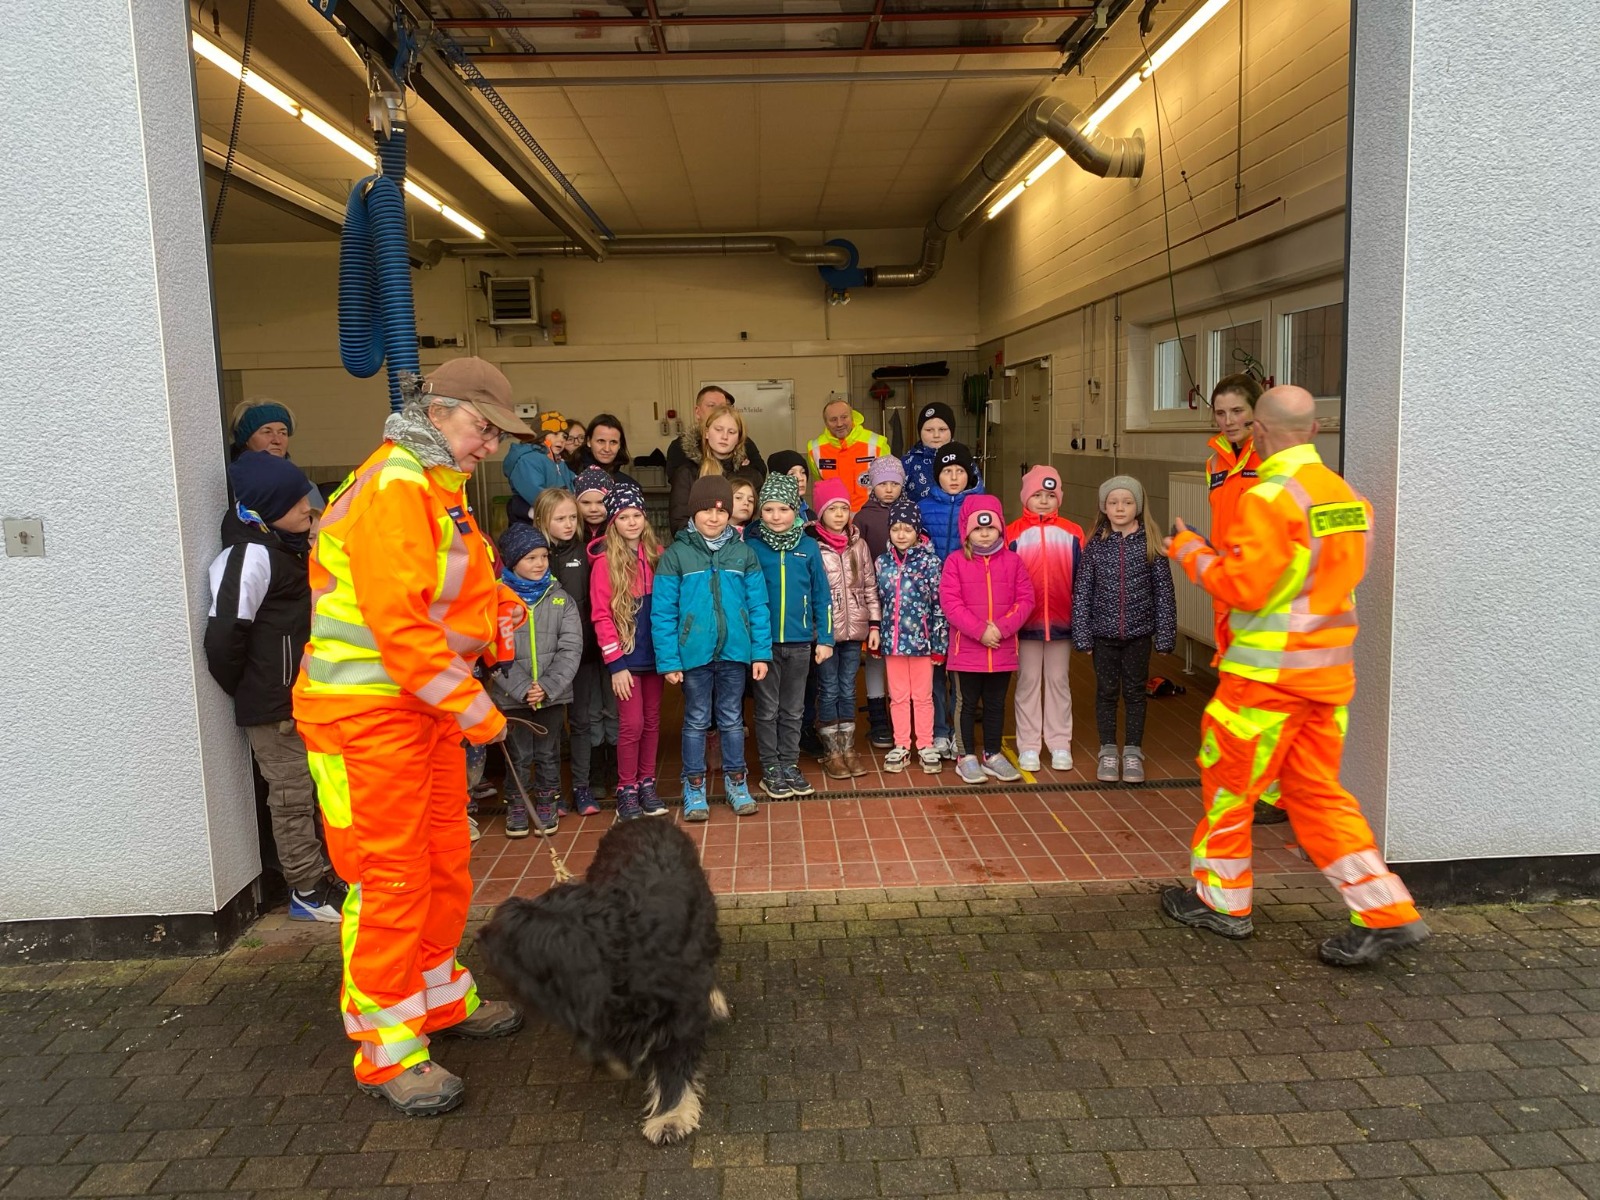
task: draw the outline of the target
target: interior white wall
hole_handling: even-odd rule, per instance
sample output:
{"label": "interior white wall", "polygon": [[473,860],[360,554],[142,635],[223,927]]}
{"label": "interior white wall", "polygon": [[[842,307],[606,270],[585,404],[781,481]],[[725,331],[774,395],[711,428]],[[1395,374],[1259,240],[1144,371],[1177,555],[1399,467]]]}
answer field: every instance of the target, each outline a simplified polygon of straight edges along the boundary
{"label": "interior white wall", "polygon": [[1349,763],[1348,779],[1369,802],[1386,806],[1388,855],[1401,861],[1599,853],[1600,721],[1591,601],[1600,589],[1600,568],[1582,541],[1600,501],[1595,469],[1600,432],[1592,379],[1600,344],[1590,316],[1600,304],[1600,139],[1592,91],[1573,85],[1600,70],[1600,42],[1573,34],[1591,27],[1593,8],[1583,0],[1551,0],[1533,21],[1488,26],[1468,7],[1442,0],[1389,0],[1359,6],[1356,33],[1349,299],[1348,475],[1379,513],[1373,570],[1363,591],[1357,665],[1361,681],[1351,725],[1388,739]]}
{"label": "interior white wall", "polygon": [[[829,306],[817,271],[770,257],[615,259],[602,263],[553,259],[453,259],[413,275],[419,334],[465,340],[465,348],[422,352],[424,367],[463,353],[478,353],[504,368],[522,402],[542,400],[580,419],[607,410],[624,419],[635,455],[664,443],[656,424],[669,408],[685,416],[702,379],[786,378],[795,380],[795,446],[821,431],[820,409],[830,393],[849,391],[848,355],[903,352],[908,358],[972,348],[978,324],[976,245],[954,253],[942,276],[920,290],[855,291],[849,305]],[[216,252],[219,331],[224,368],[241,370],[245,396],[271,395],[291,405],[298,419],[293,456],[305,465],[354,464],[370,452],[388,404],[385,377],[361,381],[345,373],[337,353],[337,248],[326,243],[219,247]],[[566,346],[551,345],[536,330],[522,347],[488,327],[479,272],[515,277],[543,271],[545,308],[561,308],[569,327]],[[918,252],[920,234],[910,230],[795,234],[802,242],[849,236],[863,249],[863,261],[907,261]]]}
{"label": "interior white wall", "polygon": [[[13,345],[0,398],[0,444],[7,448],[0,484],[0,513],[44,519],[45,558],[0,558],[0,679],[4,679],[5,736],[0,739],[0,920],[213,912],[260,873],[248,761],[229,703],[206,674],[200,645],[209,598],[206,577],[224,499],[216,367],[185,4],[180,0],[84,0],[73,18],[94,36],[63,40],[38,23],[11,21],[0,43],[0,126],[8,131],[0,166],[1,320]],[[73,105],[41,104],[31,83],[43,61],[75,84]],[[85,153],[83,113],[94,113],[93,153]]]}

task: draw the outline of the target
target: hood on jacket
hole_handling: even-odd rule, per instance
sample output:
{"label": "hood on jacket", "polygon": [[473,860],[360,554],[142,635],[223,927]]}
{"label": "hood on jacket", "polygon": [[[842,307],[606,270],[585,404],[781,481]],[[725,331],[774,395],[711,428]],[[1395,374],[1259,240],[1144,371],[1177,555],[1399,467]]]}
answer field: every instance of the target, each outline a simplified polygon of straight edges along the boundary
{"label": "hood on jacket", "polygon": [[864,428],[864,417],[862,413],[852,407],[852,423],[851,428],[845,439],[838,439],[824,426],[823,432],[817,440],[821,443],[841,446],[855,439],[856,435]]}
{"label": "hood on jacket", "polygon": [[[678,440],[678,446],[686,458],[697,467],[703,465],[706,452],[698,425],[685,430]],[[730,458],[731,469],[725,466],[725,473],[731,473],[749,464],[748,435],[735,446]]]}

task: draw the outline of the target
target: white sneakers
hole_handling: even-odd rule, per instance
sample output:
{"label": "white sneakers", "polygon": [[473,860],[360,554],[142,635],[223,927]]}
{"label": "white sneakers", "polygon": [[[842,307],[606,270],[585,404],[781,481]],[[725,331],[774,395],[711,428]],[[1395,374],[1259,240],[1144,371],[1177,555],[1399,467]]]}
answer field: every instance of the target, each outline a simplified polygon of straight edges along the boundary
{"label": "white sneakers", "polygon": [[1070,749],[1052,751],[1051,760],[1051,770],[1060,772],[1069,771],[1074,769],[1072,753]]}
{"label": "white sneakers", "polygon": [[1040,754],[1036,751],[1019,751],[1017,765],[1021,770],[1031,772],[1041,770]]}

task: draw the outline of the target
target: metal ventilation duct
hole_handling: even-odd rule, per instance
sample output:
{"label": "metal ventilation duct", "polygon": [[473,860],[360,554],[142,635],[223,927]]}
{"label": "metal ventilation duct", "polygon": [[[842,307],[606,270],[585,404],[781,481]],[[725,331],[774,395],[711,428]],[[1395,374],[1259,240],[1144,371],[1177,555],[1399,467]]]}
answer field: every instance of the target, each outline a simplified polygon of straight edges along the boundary
{"label": "metal ventilation duct", "polygon": [[1144,138],[1138,133],[1124,139],[1082,129],[1082,113],[1062,100],[1044,96],[1030,103],[943,203],[925,227],[920,260],[912,264],[864,268],[865,284],[870,287],[916,287],[934,278],[942,267],[947,240],[995,194],[1042,138],[1051,140],[1066,152],[1067,157],[1088,172],[1106,178],[1138,178],[1144,166]]}
{"label": "metal ventilation duct", "polygon": [[[712,235],[623,237],[604,242],[606,256],[718,256],[775,254],[796,265],[838,267],[849,266],[851,256],[848,248],[837,245],[801,245],[789,238],[765,235],[722,236]],[[542,242],[528,243],[519,241],[515,244],[520,255],[573,258],[590,256],[584,248],[570,242]]]}

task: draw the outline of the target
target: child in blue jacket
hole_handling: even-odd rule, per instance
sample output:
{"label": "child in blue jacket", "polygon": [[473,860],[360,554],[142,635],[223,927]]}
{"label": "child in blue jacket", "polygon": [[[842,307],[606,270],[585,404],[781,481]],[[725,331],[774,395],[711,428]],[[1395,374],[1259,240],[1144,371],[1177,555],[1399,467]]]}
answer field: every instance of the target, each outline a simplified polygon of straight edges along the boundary
{"label": "child in blue jacket", "polygon": [[962,504],[967,496],[981,494],[976,478],[971,451],[961,443],[952,442],[940,447],[935,456],[935,489],[917,501],[924,528],[942,562],[963,545],[960,515]]}
{"label": "child in blue jacket", "polygon": [[682,742],[684,780],[683,819],[702,822],[709,817],[706,795],[706,735],[714,719],[720,735],[725,794],[734,813],[743,816],[757,811],[749,790],[743,750],[743,697],[746,672],[758,683],[765,679],[773,654],[767,588],[759,562],[731,525],[732,487],[725,475],[707,475],[695,480],[690,491],[691,520],[663,554],[656,568],[651,621],[657,668],[668,683],[683,685],[685,706]]}
{"label": "child in blue jacket", "polygon": [[[936,449],[934,461],[935,490],[917,501],[924,529],[941,562],[962,548],[963,540],[960,515],[963,502],[969,496],[981,494],[970,450],[962,443],[950,442]],[[944,761],[954,761],[957,757],[949,715],[954,709],[953,682],[943,665],[935,665],[933,682],[935,747]]]}
{"label": "child in blue jacket", "polygon": [[761,788],[771,799],[811,795],[815,790],[798,768],[803,702],[812,660],[821,663],[833,654],[831,590],[817,541],[805,534],[799,519],[802,506],[799,483],[787,474],[769,473],[759,492],[758,521],[746,526],[745,541],[761,566],[766,583],[773,631],[773,662],[766,677],[755,684],[755,731],[763,769]]}

